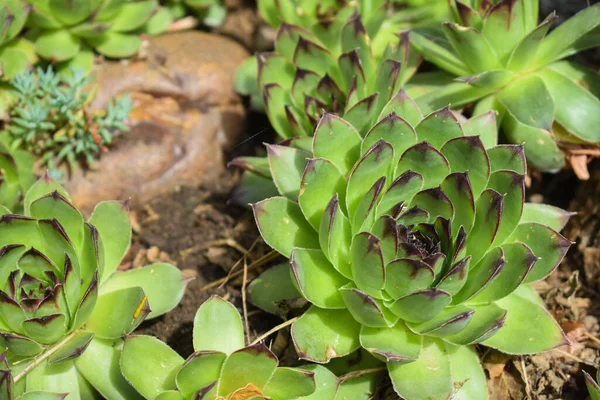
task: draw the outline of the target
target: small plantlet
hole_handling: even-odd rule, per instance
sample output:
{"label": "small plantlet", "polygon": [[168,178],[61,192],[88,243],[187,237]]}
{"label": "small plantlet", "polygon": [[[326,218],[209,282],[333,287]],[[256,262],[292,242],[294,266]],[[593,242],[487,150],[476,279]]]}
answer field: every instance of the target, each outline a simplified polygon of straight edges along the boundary
{"label": "small plantlet", "polygon": [[134,398],[135,392],[121,376],[118,365],[123,336],[132,332],[143,320],[161,315],[175,307],[182,297],[186,283],[179,269],[167,264],[156,264],[124,272],[116,271],[130,246],[131,234],[127,203],[112,201],[99,203],[87,223],[72,204],[63,188],[46,176],[31,187],[25,196],[23,214],[13,214],[4,207],[0,208],[0,344],[4,350],[0,364],[0,398],[10,400],[18,398],[37,398],[43,394],[49,399],[62,399],[69,393],[74,398],[93,398],[97,391],[107,398]]}
{"label": "small plantlet", "polygon": [[445,22],[440,33],[416,29],[409,34],[412,45],[428,60],[446,72],[427,73],[416,78],[413,85],[426,93],[419,96],[413,95],[418,105],[429,111],[451,104],[457,108],[476,101],[474,113],[478,114],[492,110],[498,110],[498,122],[509,143],[525,143],[527,159],[531,165],[543,171],[557,171],[565,166],[565,154],[569,155],[571,149],[585,153],[600,143],[600,101],[598,97],[598,75],[575,62],[562,60],[585,49],[598,46],[597,29],[600,24],[600,4],[591,5],[547,34],[557,15],[551,14],[538,26],[538,0],[456,1],[449,2],[455,22]]}
{"label": "small plantlet", "polygon": [[146,336],[130,336],[125,339],[120,365],[123,377],[146,399],[190,400],[194,399],[213,400],[263,398],[278,400],[302,399],[309,400],[334,400],[339,383],[336,377],[324,367],[315,365],[297,368],[278,367],[278,358],[263,344],[245,345],[245,337],[240,315],[233,305],[219,297],[213,296],[198,309],[194,319],[193,342],[195,352],[186,361],[167,345],[154,337]]}
{"label": "small plantlet", "polygon": [[125,96],[108,104],[107,109],[92,113],[88,108],[94,96],[94,89],[88,93],[84,87],[88,82],[82,70],[72,71],[71,75],[55,74],[51,66],[45,71],[39,68],[35,72],[25,71],[18,75],[11,81],[17,100],[10,113],[11,118],[4,133],[4,140],[11,149],[20,149],[32,153],[42,166],[47,166],[55,177],[59,177],[57,169],[61,163],[66,162],[71,170],[77,168],[79,163],[93,164],[103,150],[112,143],[113,137],[116,133],[129,130],[124,123],[133,106],[129,97]]}
{"label": "small plantlet", "polygon": [[[321,364],[363,348],[386,363],[394,388],[399,395],[408,400],[443,399],[455,396],[476,400],[487,398],[486,378],[473,345],[480,344],[511,354],[529,354],[551,349],[567,342],[565,335],[529,284],[546,278],[562,260],[571,243],[559,234],[570,214],[550,206],[524,203],[526,166],[522,145],[496,146],[496,116],[492,111],[461,123],[447,107],[421,118],[420,111],[401,90],[378,117],[379,121],[364,134],[351,123],[331,113],[320,118],[313,138],[290,140],[281,145],[268,145],[268,170],[280,194],[253,205],[254,214],[262,237],[271,247],[290,260],[290,277],[298,292],[313,305],[292,325],[291,336],[300,358]],[[280,281],[263,282],[261,296],[252,296],[271,308],[280,299],[292,297],[273,289],[275,299],[268,301],[269,288],[279,288]]]}

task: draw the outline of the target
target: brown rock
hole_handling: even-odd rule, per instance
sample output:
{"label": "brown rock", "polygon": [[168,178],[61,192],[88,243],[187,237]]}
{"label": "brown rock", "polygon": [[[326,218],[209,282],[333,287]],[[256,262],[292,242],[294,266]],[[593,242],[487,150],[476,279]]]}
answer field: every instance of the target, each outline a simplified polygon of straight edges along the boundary
{"label": "brown rock", "polygon": [[93,106],[101,107],[114,96],[130,92],[135,107],[130,116],[132,128],[130,132],[118,137],[113,146],[90,169],[74,171],[66,186],[76,206],[88,212],[101,200],[131,198],[134,203],[141,204],[180,185],[196,185],[214,180],[225,169],[226,153],[236,143],[243,127],[245,110],[232,86],[232,78],[236,67],[248,55],[241,46],[226,38],[199,32],[180,32],[150,39],[147,49],[147,59],[128,63],[116,62],[103,64],[96,73],[99,90]]}
{"label": "brown rock", "polygon": [[233,40],[221,36],[195,31],[185,31],[172,33],[150,38],[145,49],[146,59],[130,62],[112,62],[101,64],[95,74],[100,89],[92,106],[101,107],[116,94],[128,92],[142,92],[160,96],[167,96],[175,98],[182,103],[190,102],[201,109],[216,105],[224,105],[240,102],[233,87],[233,78],[236,68],[248,55],[247,51]]}

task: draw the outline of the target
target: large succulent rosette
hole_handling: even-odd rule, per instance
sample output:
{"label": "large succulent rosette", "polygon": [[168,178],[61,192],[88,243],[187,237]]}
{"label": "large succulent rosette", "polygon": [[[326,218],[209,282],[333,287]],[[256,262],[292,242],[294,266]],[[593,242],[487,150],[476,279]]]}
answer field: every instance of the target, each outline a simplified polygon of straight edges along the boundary
{"label": "large succulent rosette", "polygon": [[551,26],[556,17],[553,13],[538,25],[538,0],[455,0],[447,3],[454,21],[443,23],[441,31],[426,29],[416,29],[410,33],[411,44],[429,61],[435,64],[442,70],[423,74],[414,79],[410,93],[420,106],[433,110],[451,103],[456,109],[475,102],[475,114],[494,109],[499,112],[498,121],[509,143],[525,144],[527,159],[532,166],[544,171],[557,171],[565,166],[565,158],[571,160],[580,176],[586,178],[587,172],[579,157],[596,154],[600,136],[597,128],[600,123],[599,77],[597,73],[565,58],[584,50],[600,45],[597,34],[600,23],[600,4],[591,5],[550,32]]}
{"label": "large succulent rosette", "polygon": [[[290,260],[290,272],[297,289],[312,306],[292,325],[291,334],[299,357],[322,364],[362,348],[386,362],[396,392],[406,399],[443,399],[454,395],[470,399],[483,399],[487,397],[486,380],[473,345],[482,344],[512,354],[537,353],[566,343],[565,336],[529,284],[542,279],[552,272],[561,260],[571,243],[558,233],[569,216],[561,210],[540,204],[525,204],[525,160],[522,145],[495,146],[495,114],[485,113],[461,124],[447,107],[420,119],[418,110],[401,91],[364,137],[348,122],[332,114],[323,115],[312,139],[291,140],[284,145],[268,145],[270,172],[281,195],[253,205],[255,217],[264,241]],[[397,111],[417,122],[413,125],[397,115]],[[262,287],[262,291],[277,285],[275,281]]]}
{"label": "large succulent rosette", "polygon": [[46,176],[31,187],[25,196],[23,214],[14,214],[0,205],[0,347],[3,352],[0,368],[0,398],[64,399],[95,398],[99,393],[109,399],[135,399],[136,393],[121,376],[118,366],[122,337],[132,332],[144,319],[158,316],[172,309],[182,297],[186,281],[178,269],[168,264],[155,264],[121,273],[117,268],[130,246],[131,236],[127,202],[100,202],[87,222],[70,201],[67,193],[57,184]]}

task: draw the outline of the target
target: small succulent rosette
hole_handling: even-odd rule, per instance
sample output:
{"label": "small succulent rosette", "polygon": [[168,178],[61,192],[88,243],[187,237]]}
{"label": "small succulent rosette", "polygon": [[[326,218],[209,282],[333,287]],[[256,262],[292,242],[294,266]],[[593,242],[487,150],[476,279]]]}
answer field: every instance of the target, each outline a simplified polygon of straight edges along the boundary
{"label": "small succulent rosette", "polygon": [[[451,103],[456,108],[475,102],[475,114],[497,109],[502,130],[510,143],[525,144],[527,159],[530,165],[543,171],[557,171],[565,166],[565,157],[584,156],[600,142],[600,134],[597,128],[600,123],[599,77],[596,73],[574,62],[562,60],[583,50],[600,45],[595,32],[600,24],[600,3],[590,6],[548,33],[556,17],[554,13],[538,25],[538,0],[499,0],[491,1],[469,0],[461,1],[455,0],[448,3],[455,22],[444,22],[440,32],[416,29],[410,33],[410,40],[413,47],[442,70],[416,76],[408,92],[424,110],[433,110]],[[587,170],[583,169],[579,176],[585,177]]]}
{"label": "small succulent rosette", "polygon": [[169,27],[171,21],[168,11],[160,8],[157,0],[128,1],[120,0],[106,0],[101,2],[93,0],[80,0],[75,4],[68,1],[31,1],[31,11],[27,26],[31,28],[29,34],[35,44],[35,50],[39,56],[55,63],[67,62],[71,65],[89,71],[93,63],[94,51],[111,58],[125,58],[137,54],[142,45],[141,33],[154,35],[163,32]]}
{"label": "small succulent rosette", "polygon": [[291,140],[287,145],[267,145],[270,172],[281,195],[252,205],[261,236],[272,248],[290,259],[290,274],[295,290],[285,294],[277,290],[269,301],[269,288],[281,285],[276,280],[253,289],[253,297],[271,308],[298,292],[312,305],[292,326],[291,333],[299,358],[323,364],[362,348],[387,363],[389,374],[397,394],[409,400],[449,398],[453,395],[474,400],[487,398],[486,378],[473,345],[482,344],[510,354],[529,354],[551,349],[567,342],[564,334],[529,284],[547,277],[561,261],[571,243],[558,233],[570,214],[550,206],[524,203],[526,166],[522,145],[495,146],[496,124],[493,111],[460,123],[448,108],[431,113],[413,125],[397,114],[416,117],[421,113],[401,91],[377,124],[363,137],[348,121],[329,113],[322,117],[312,139]]}
{"label": "small succulent rosette", "polygon": [[176,306],[183,294],[187,282],[176,267],[166,264],[155,264],[124,272],[116,270],[130,246],[131,232],[127,203],[112,201],[99,203],[87,223],[81,214],[71,203],[65,190],[46,176],[31,187],[25,196],[23,214],[13,214],[6,208],[0,206],[0,347],[4,351],[0,365],[0,399],[91,399],[99,394],[110,399],[134,399],[135,392],[121,376],[118,366],[122,337],[130,333],[145,319],[159,316]]}
{"label": "small succulent rosette", "polygon": [[6,130],[0,137],[10,149],[24,150],[32,154],[38,162],[38,167],[43,166],[48,168],[51,176],[58,178],[63,174],[57,169],[61,166],[66,166],[72,171],[82,166],[91,166],[99,157],[102,151],[111,145],[115,136],[129,129],[125,122],[133,107],[130,97],[126,95],[110,101],[105,108],[91,111],[90,106],[94,99],[97,87],[86,90],[90,82],[82,69],[71,69],[68,74],[55,72],[51,65],[44,69],[39,67],[34,71],[24,70],[10,81],[16,101],[9,109],[10,121],[5,124]]}
{"label": "small succulent rosette", "polygon": [[199,307],[194,319],[193,346],[195,351],[186,361],[165,343],[151,336],[130,336],[125,339],[120,365],[123,376],[145,399],[166,400],[259,399],[282,400],[300,399],[309,400],[334,400],[339,382],[336,377],[324,367],[315,365],[296,368],[278,367],[278,358],[263,344],[245,345],[245,336],[240,316],[234,305],[214,295]]}
{"label": "small succulent rosette", "polygon": [[587,388],[590,396],[591,400],[600,400],[600,386],[597,384],[600,380],[600,369],[596,373],[596,380],[589,374],[585,371],[583,371]]}
{"label": "small succulent rosette", "polygon": [[[259,54],[243,63],[236,74],[235,85],[239,93],[250,96],[252,105],[259,109],[265,108],[276,131],[281,137],[289,137],[293,132],[311,136],[320,108],[338,112],[346,111],[363,101],[353,112],[370,110],[369,104],[385,102],[390,90],[403,84],[414,72],[420,60],[417,52],[407,52],[408,42],[399,40],[400,26],[389,19],[389,2],[385,0],[367,1],[285,1],[262,0],[257,3],[261,13],[270,24],[278,29],[273,52]],[[373,98],[377,91],[382,91],[377,98]]]}

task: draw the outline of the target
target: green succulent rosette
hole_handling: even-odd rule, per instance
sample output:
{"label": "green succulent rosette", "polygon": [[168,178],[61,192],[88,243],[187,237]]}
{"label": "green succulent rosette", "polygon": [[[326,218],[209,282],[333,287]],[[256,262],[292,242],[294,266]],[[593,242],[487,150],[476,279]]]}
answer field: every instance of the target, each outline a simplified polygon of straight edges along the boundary
{"label": "green succulent rosette", "polygon": [[[258,1],[259,9],[269,24],[278,29],[274,52],[265,55],[257,54],[258,60],[250,58],[239,67],[235,80],[236,89],[239,93],[250,96],[252,105],[259,109],[266,108],[268,113],[278,112],[275,102],[282,101],[294,115],[287,117],[283,115],[276,118],[294,118],[305,129],[304,118],[313,117],[319,107],[332,107],[332,95],[343,109],[350,88],[352,77],[357,74],[357,99],[349,99],[352,104],[366,97],[360,86],[370,81],[376,64],[389,58],[399,59],[400,54],[391,54],[388,48],[398,43],[401,26],[387,18],[390,11],[389,2],[384,0],[370,1],[295,1],[291,0],[277,1]],[[269,96],[264,87],[271,84],[279,84],[281,90],[291,92],[293,84],[295,88],[291,100],[288,92],[282,100],[276,92],[275,99],[267,100]],[[277,133],[284,136],[285,130],[273,121]],[[306,108],[302,96],[303,91],[311,98]],[[405,61],[403,75],[409,76],[409,63]],[[401,83],[406,78],[400,77]],[[398,80],[397,76],[390,80]]]}
{"label": "green succulent rosette", "polygon": [[71,65],[88,70],[92,67],[94,51],[111,58],[125,58],[137,54],[142,44],[141,33],[157,34],[166,30],[170,23],[166,10],[161,10],[157,0],[83,0],[79,1],[61,0],[28,0],[32,8],[27,24],[30,29],[27,35],[34,41],[37,54],[44,59],[54,62],[67,62]]}
{"label": "green succulent rosette", "polygon": [[118,366],[123,336],[132,332],[143,320],[159,316],[175,307],[183,295],[186,283],[179,269],[167,264],[155,264],[124,272],[116,270],[130,246],[131,234],[127,203],[111,201],[99,203],[87,223],[70,201],[67,193],[47,176],[31,186],[25,197],[23,214],[12,214],[6,207],[0,207],[0,346],[4,351],[0,365],[0,399],[92,399],[100,395],[110,399],[136,399],[137,395],[120,374]]}
{"label": "green succulent rosette", "polygon": [[[277,36],[275,53],[258,54],[258,85],[263,93],[266,111],[272,126],[279,136],[287,140],[294,140],[299,137],[310,137],[321,115],[327,111],[345,117],[363,136],[374,123],[381,113],[398,94],[401,87],[413,74],[420,62],[420,57],[411,50],[406,35],[393,35],[393,40],[388,40],[386,50],[379,56],[372,46],[367,26],[363,25],[362,17],[350,8],[347,18],[338,17],[333,25],[328,25],[328,31],[336,32],[327,43],[311,32],[294,25],[281,24]],[[242,157],[234,160],[231,165],[244,168],[247,172],[236,196],[240,202],[245,203],[263,199],[274,191],[266,159],[261,157]]]}
{"label": "green succulent rosette", "polygon": [[[440,399],[455,396],[476,400],[487,398],[486,378],[473,345],[482,344],[510,354],[531,354],[567,343],[562,331],[529,284],[549,276],[563,258],[571,243],[559,234],[570,214],[551,206],[524,203],[526,164],[522,145],[495,146],[496,123],[493,111],[462,122],[447,108],[432,113],[412,124],[397,115],[412,115],[414,119],[421,113],[402,91],[364,136],[351,123],[331,113],[321,117],[313,138],[303,138],[280,145],[267,145],[270,173],[280,194],[253,205],[257,225],[265,242],[289,259],[290,278],[300,295],[312,305],[292,326],[291,335],[299,357],[321,364],[363,348],[386,363],[395,391],[405,399]],[[261,285],[253,288],[253,301],[267,310],[295,294],[275,291],[269,300],[269,288],[282,285],[281,280],[268,282],[263,276]]]}
{"label": "green succulent rosette", "polygon": [[35,181],[33,156],[29,153],[21,150],[12,150],[2,142],[4,134],[0,138],[0,205],[13,210],[21,211],[24,196],[27,191]]}
{"label": "green succulent rosette", "polygon": [[498,111],[498,123],[508,142],[517,144],[524,143],[529,164],[542,171],[557,171],[565,166],[565,153],[572,149],[585,149],[600,143],[600,134],[597,127],[600,122],[599,75],[574,62],[564,59],[583,50],[599,46],[600,4],[590,6],[548,33],[555,18],[554,13],[538,25],[538,0],[455,1],[450,3],[454,22],[444,22],[441,31],[426,29],[414,29],[410,35],[411,45],[428,60],[443,70],[415,77],[408,92],[424,110],[433,110],[448,104],[458,108],[475,102],[474,113],[481,113],[492,109]]}
{"label": "green succulent rosette", "polygon": [[151,336],[130,336],[126,338],[120,364],[122,374],[145,399],[167,400],[260,399],[283,400],[299,399],[308,400],[334,400],[340,381],[324,367],[313,365],[297,368],[279,367],[277,358],[263,343],[246,346],[242,321],[238,312],[232,304],[214,295],[198,309],[194,319],[193,340],[194,353],[185,360],[165,343]]}
{"label": "green succulent rosette", "polygon": [[89,109],[98,87],[94,86],[88,91],[86,87],[90,82],[83,70],[71,70],[69,75],[56,73],[50,65],[46,70],[39,67],[34,71],[23,71],[10,81],[17,101],[9,110],[10,119],[0,137],[17,155],[20,149],[26,151],[34,156],[39,166],[46,166],[54,177],[63,176],[58,167],[65,165],[72,171],[82,166],[92,166],[99,157],[101,152],[112,144],[114,136],[128,130],[126,120],[133,106],[129,96],[125,95],[108,103],[106,108],[92,111]]}

